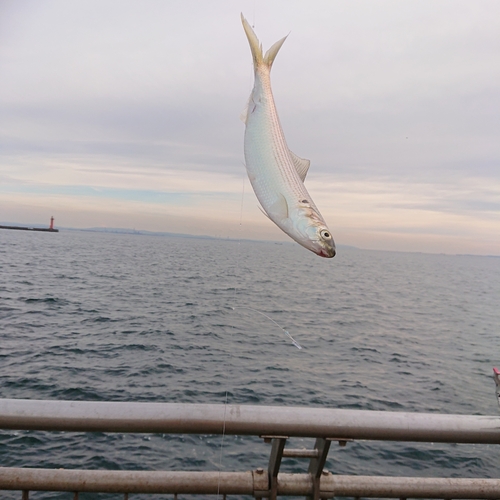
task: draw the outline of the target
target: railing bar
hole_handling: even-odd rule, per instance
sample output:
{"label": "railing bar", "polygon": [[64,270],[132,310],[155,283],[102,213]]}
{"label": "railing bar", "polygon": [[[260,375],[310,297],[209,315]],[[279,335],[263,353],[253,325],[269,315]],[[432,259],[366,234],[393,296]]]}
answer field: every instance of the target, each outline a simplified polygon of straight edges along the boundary
{"label": "railing bar", "polygon": [[313,458],[318,457],[318,450],[286,449],[283,452],[283,457],[286,458]]}
{"label": "railing bar", "polygon": [[[240,495],[264,496],[254,482],[252,472],[245,473],[237,472],[219,474],[219,471],[205,472],[193,472],[97,471],[59,470],[22,468],[4,469],[0,468],[0,490],[23,490],[23,500],[27,497],[29,491],[67,491],[117,493],[201,494],[210,495],[216,494],[220,474],[220,493],[226,495],[236,494]],[[320,481],[320,498],[338,497],[363,498],[383,498],[486,499],[500,499],[500,479],[482,479],[405,477],[345,476],[322,473]],[[313,485],[310,474],[301,474],[279,473],[277,484],[277,496],[305,496],[313,494]]]}
{"label": "railing bar", "polygon": [[65,431],[84,432],[123,432],[221,434],[225,428],[226,435],[264,435],[327,438],[334,436],[340,440],[355,439],[500,444],[500,416],[453,415],[319,408],[283,407],[245,405],[227,405],[226,416],[224,420],[224,405],[204,404],[55,401],[0,399],[0,429]]}

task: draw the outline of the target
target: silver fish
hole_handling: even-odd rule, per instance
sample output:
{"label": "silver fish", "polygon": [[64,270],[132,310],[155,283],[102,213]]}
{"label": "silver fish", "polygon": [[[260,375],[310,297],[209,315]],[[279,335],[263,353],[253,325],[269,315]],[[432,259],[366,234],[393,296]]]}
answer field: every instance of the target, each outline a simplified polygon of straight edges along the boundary
{"label": "silver fish", "polygon": [[243,26],[248,39],[253,57],[255,80],[246,111],[242,117],[246,125],[244,141],[244,150],[247,173],[255,193],[266,215],[282,230],[298,243],[320,256],[330,258],[335,256],[336,252],[335,244],[331,233],[303,183],[309,168],[310,161],[299,157],[289,150],[280,124],[271,89],[270,72],[274,60],[286,37],[277,42],[263,55],[262,46],[246,19],[241,15]]}

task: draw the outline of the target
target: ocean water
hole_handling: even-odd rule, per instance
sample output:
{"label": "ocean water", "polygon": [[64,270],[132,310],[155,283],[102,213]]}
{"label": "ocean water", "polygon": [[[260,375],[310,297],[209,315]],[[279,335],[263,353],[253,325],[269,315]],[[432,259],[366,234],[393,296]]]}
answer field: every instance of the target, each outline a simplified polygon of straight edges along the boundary
{"label": "ocean water", "polygon": [[[66,231],[55,233],[0,231],[0,397],[63,400],[211,403],[228,403],[491,415],[498,415],[491,367],[500,364],[500,258],[372,251],[340,247],[334,260],[321,259],[295,244]],[[143,470],[247,470],[266,466],[271,447],[257,438],[226,436],[221,452],[221,436],[72,433],[0,431],[0,466]],[[466,477],[500,477],[500,448],[496,446],[361,442],[331,448],[326,468],[334,473]],[[281,471],[305,473],[307,462],[285,458]],[[32,493],[30,498],[71,499],[70,493]],[[275,323],[286,329],[303,348],[299,350]],[[290,445],[312,447],[312,440],[296,439]],[[83,495],[79,498],[123,498],[116,495]],[[1,492],[1,498],[19,498],[20,493]]]}

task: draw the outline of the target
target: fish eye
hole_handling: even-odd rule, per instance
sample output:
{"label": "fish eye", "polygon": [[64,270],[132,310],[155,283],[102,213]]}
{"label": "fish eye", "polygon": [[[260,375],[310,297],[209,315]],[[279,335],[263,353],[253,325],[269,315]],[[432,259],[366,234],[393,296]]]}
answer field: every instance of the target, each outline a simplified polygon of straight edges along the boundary
{"label": "fish eye", "polygon": [[325,240],[331,239],[331,234],[326,230],[321,230],[320,235],[323,239],[327,239]]}

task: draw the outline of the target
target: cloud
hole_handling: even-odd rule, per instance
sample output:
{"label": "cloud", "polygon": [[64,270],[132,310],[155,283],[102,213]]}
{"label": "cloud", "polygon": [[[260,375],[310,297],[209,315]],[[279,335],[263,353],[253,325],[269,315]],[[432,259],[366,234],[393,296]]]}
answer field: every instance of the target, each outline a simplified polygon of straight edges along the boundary
{"label": "cloud", "polygon": [[[414,249],[429,240],[436,251],[440,248],[438,233],[443,234],[442,249],[469,245],[475,251],[500,254],[494,223],[499,214],[500,152],[500,102],[498,52],[500,48],[500,5],[497,1],[469,2],[453,0],[410,2],[349,0],[281,3],[273,1],[157,2],[120,1],[73,3],[53,1],[38,3],[23,0],[0,5],[0,190],[3,201],[1,217],[21,218],[38,217],[40,205],[50,209],[50,202],[68,216],[66,225],[91,226],[101,209],[103,223],[126,226],[134,217],[149,229],[169,230],[164,221],[176,227],[175,214],[194,232],[209,226],[222,233],[231,215],[238,221],[244,172],[242,147],[244,126],[238,119],[253,82],[250,52],[238,18],[243,10],[266,47],[291,31],[273,67],[273,89],[288,144],[296,154],[312,159],[306,186],[329,222],[338,242],[382,248]],[[283,237],[259,212],[247,182],[244,206],[253,237]]]}

